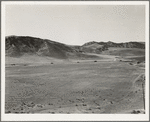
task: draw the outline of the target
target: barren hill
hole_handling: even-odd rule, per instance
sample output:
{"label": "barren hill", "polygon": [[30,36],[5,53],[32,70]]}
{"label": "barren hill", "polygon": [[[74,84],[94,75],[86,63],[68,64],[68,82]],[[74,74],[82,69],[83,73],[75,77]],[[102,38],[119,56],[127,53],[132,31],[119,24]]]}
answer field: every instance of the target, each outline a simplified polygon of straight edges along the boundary
{"label": "barren hill", "polygon": [[41,56],[48,56],[58,58],[67,58],[66,52],[73,52],[74,50],[68,46],[67,46],[64,44],[63,44],[49,40],[37,38],[31,37],[16,36],[12,36],[10,37],[6,37],[6,55],[13,56],[20,56],[26,53],[31,54],[37,54]]}
{"label": "barren hill", "polygon": [[105,51],[110,50],[108,49],[112,47],[121,48],[134,48],[143,49],[145,48],[145,44],[144,43],[134,42],[118,43],[110,42],[94,42],[96,41],[85,43],[84,45],[80,46],[72,46],[64,44],[46,39],[42,39],[33,37],[25,36],[9,36],[7,37],[6,38],[6,56],[17,57],[19,57],[25,54],[42,56],[46,56],[60,59],[77,58],[97,58],[97,56],[93,55],[87,55],[87,53],[95,53],[99,54]]}
{"label": "barren hill", "polygon": [[101,52],[109,50],[109,48],[113,47],[116,48],[134,48],[141,49],[145,49],[145,43],[137,42],[131,42],[119,43],[115,43],[110,41],[106,42],[102,42],[90,41],[92,42],[85,43],[85,44],[81,46],[81,50],[85,52],[96,53],[101,53]]}
{"label": "barren hill", "polygon": [[27,54],[30,55],[46,56],[59,59],[66,59],[71,58],[82,59],[87,58],[85,59],[92,58],[100,58],[97,56],[93,55],[89,55],[83,54],[81,50],[80,51],[80,46],[73,46],[67,45],[57,42],[45,39],[35,38],[36,37],[20,36],[8,36],[10,37],[6,37],[6,56],[13,57],[20,57]]}
{"label": "barren hill", "polygon": [[104,48],[114,47],[127,48],[136,48],[145,49],[145,43],[139,42],[131,42],[119,43],[115,43],[110,41],[106,42],[97,42],[94,41],[86,43],[82,46],[89,46],[95,44],[102,45],[106,47]]}

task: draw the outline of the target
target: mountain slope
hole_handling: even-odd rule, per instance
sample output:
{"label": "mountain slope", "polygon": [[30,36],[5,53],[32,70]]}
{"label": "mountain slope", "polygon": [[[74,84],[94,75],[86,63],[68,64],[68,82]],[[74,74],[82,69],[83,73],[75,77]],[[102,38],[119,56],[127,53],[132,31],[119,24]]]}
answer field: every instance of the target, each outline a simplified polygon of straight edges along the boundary
{"label": "mountain slope", "polygon": [[[109,49],[113,47],[114,47],[117,49],[121,48],[122,49],[129,48],[129,49],[133,48],[140,49],[145,49],[145,43],[133,42],[120,43],[108,42],[96,42],[94,41],[83,44],[85,45],[79,46],[72,46],[60,43],[46,39],[42,39],[33,37],[25,36],[7,36],[5,42],[6,40],[6,56],[17,57],[19,57],[25,55],[25,54],[42,56],[46,56],[54,58],[62,59],[75,58],[81,58],[79,59],[86,58],[98,58],[98,56],[93,55],[89,55],[86,53],[90,53],[103,54],[103,52],[109,53],[107,54],[111,53],[111,54],[109,55],[117,55],[115,54],[120,52],[115,52],[113,51],[112,53],[110,51]],[[125,49],[123,52],[124,53]],[[122,53],[121,51],[120,53]],[[132,53],[132,50],[131,51]]]}
{"label": "mountain slope", "polygon": [[104,45],[102,45],[97,42],[93,42],[95,41],[87,43],[86,43],[80,47],[80,51],[81,50],[84,52],[93,53],[97,53],[98,54],[102,52],[103,51],[109,49]]}
{"label": "mountain slope", "polygon": [[145,43],[137,42],[133,42],[119,43],[115,43],[110,41],[108,42],[97,42],[93,41],[91,42],[85,43],[85,44],[81,46],[81,50],[85,52],[94,53],[102,53],[103,51],[110,50],[108,49],[112,47],[117,48],[124,48],[122,49],[127,48],[134,48],[141,49],[145,49]]}
{"label": "mountain slope", "polygon": [[30,37],[24,37],[13,36],[9,37],[6,37],[6,55],[9,56],[20,56],[26,53],[31,54],[36,54],[42,56],[48,56],[58,58],[67,58],[67,56],[66,52],[73,52],[74,50],[68,46],[67,45],[56,42],[50,40],[46,40],[38,38]]}
{"label": "mountain slope", "polygon": [[90,46],[91,45],[92,47],[93,44],[97,44],[105,46],[106,48],[113,47],[127,48],[136,48],[145,49],[145,43],[137,42],[131,42],[119,43],[115,43],[110,41],[106,42],[97,42],[94,41],[86,43],[82,46]]}

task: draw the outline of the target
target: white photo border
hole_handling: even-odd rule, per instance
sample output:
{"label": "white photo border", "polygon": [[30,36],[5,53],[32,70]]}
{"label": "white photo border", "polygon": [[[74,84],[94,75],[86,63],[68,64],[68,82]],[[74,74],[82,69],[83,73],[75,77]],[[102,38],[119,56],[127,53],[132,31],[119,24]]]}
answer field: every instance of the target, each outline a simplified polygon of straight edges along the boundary
{"label": "white photo border", "polygon": [[[1,120],[4,121],[148,121],[149,119],[149,2],[147,1],[56,1],[12,1],[2,1],[1,4],[1,33],[2,31],[1,38],[1,85]],[[146,76],[146,91],[145,95],[146,101],[146,113],[144,114],[5,114],[5,106],[4,108],[5,100],[5,6],[8,5],[13,5],[11,4],[16,5],[64,5],[145,5],[146,18],[145,25],[146,30],[145,30],[146,54],[146,63],[145,68],[146,68],[145,72]]]}

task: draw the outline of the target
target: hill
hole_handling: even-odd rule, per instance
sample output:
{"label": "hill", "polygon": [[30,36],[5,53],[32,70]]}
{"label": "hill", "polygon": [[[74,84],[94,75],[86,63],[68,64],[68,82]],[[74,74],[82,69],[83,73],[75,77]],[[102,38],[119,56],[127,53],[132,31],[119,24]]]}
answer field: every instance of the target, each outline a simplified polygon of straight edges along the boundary
{"label": "hill", "polygon": [[118,48],[110,47],[107,51],[103,51],[102,54],[110,55],[121,56],[145,56],[145,50],[144,49],[136,48]]}
{"label": "hill", "polygon": [[108,49],[105,45],[101,44],[100,44],[97,42],[93,41],[93,42],[86,43],[80,47],[80,49],[82,52],[89,53],[97,53],[98,54],[102,52],[103,51]]}
{"label": "hill", "polygon": [[99,58],[98,56],[94,56],[83,54],[80,48],[80,46],[71,46],[67,45],[57,42],[45,39],[35,38],[36,37],[20,36],[8,36],[10,37],[6,37],[6,56],[13,57],[20,57],[27,54],[30,55],[46,56],[59,59],[77,58]]}
{"label": "hill", "polygon": [[[129,50],[130,48],[131,51],[131,47],[132,49],[134,48],[141,49],[145,49],[145,43],[137,42],[133,42],[119,43],[115,43],[110,41],[106,42],[98,42],[92,41],[87,43],[86,43],[83,45],[82,45],[80,49],[84,52],[95,53],[103,53],[101,52],[106,51],[113,47],[117,49],[120,48],[122,49],[129,48],[129,49],[126,49]],[[112,55],[114,54],[112,53],[111,53]],[[120,53],[122,53],[121,51]],[[124,51],[123,52],[124,54]]]}
{"label": "hill", "polygon": [[[96,42],[94,41],[83,44],[85,45],[79,46],[73,46],[64,44],[50,40],[46,39],[42,39],[34,37],[24,36],[7,36],[5,42],[6,40],[6,56],[15,57],[19,57],[25,55],[25,54],[42,56],[46,56],[54,58],[63,59],[74,58],[78,59],[94,58],[99,58],[99,56],[93,55],[88,55],[87,53],[105,54],[114,55],[121,55],[125,53],[125,52],[130,53],[130,52],[143,54],[146,52],[136,51],[140,49],[145,49],[145,45],[144,43],[136,42],[117,43],[115,43],[110,41],[108,42]],[[118,49],[122,49],[117,51],[112,51],[110,50],[112,47]],[[127,50],[123,50],[127,48],[129,49]],[[134,49],[134,51],[131,50]]]}
{"label": "hill", "polygon": [[119,43],[115,43],[110,41],[106,42],[97,42],[94,41],[86,43],[82,46],[84,47],[85,46],[92,46],[94,44],[102,45],[106,47],[106,48],[113,47],[127,48],[136,48],[145,49],[145,43],[143,42],[131,42]]}
{"label": "hill", "polygon": [[67,58],[66,52],[73,52],[73,49],[69,47],[64,44],[63,44],[56,42],[50,40],[37,38],[33,37],[27,37],[19,36],[21,37],[16,36],[12,36],[10,37],[6,37],[6,55],[11,56],[20,56],[26,53],[31,54],[36,54],[42,56],[48,56],[58,58]]}

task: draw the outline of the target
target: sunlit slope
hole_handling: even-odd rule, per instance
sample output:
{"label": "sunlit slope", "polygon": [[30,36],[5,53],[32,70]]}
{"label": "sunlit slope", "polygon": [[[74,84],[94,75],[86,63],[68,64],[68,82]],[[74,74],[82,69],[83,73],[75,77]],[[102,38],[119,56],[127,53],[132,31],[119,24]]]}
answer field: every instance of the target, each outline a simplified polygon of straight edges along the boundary
{"label": "sunlit slope", "polygon": [[141,56],[145,55],[145,49],[133,48],[110,48],[106,51],[103,51],[103,54],[113,55],[120,56]]}

